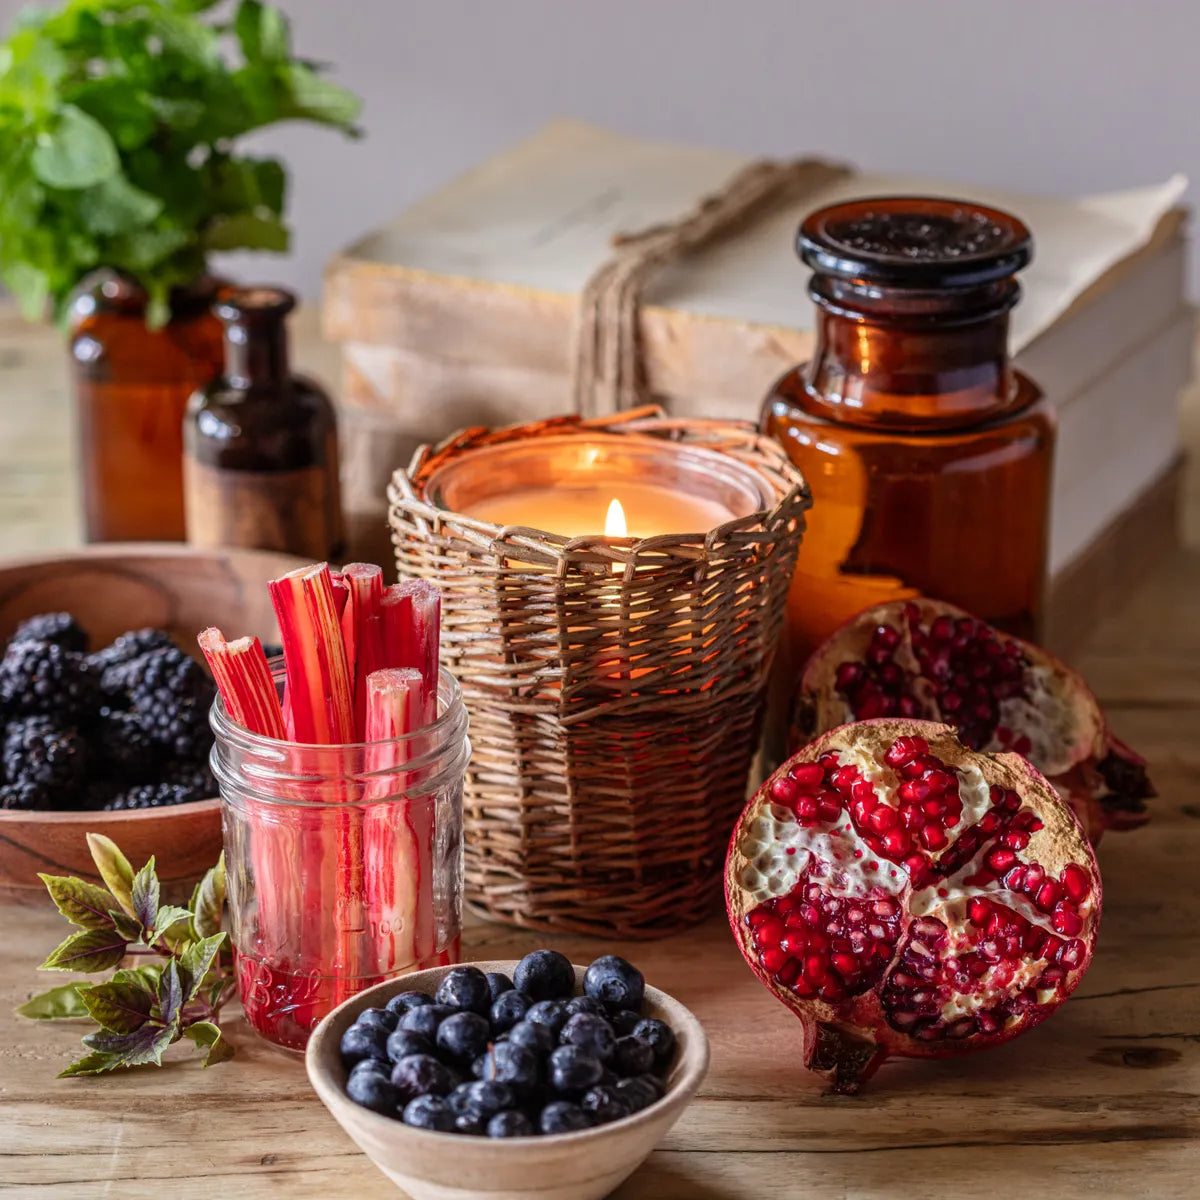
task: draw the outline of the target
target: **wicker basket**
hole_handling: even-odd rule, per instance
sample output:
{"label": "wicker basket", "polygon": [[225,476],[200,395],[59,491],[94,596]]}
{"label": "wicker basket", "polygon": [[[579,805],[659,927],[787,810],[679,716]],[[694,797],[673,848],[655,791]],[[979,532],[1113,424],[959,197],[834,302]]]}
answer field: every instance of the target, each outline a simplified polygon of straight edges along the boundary
{"label": "wicker basket", "polygon": [[[592,422],[568,418],[497,431],[471,429],[417,453],[408,470],[396,471],[389,491],[390,519],[400,577],[433,579],[443,590],[443,663],[459,679],[470,715],[473,750],[464,802],[466,899],[482,915],[528,928],[630,937],[662,936],[705,917],[720,889],[720,866],[733,822],[744,803],[748,773],[758,744],[765,690],[810,498],[804,480],[775,443],[742,423],[667,420],[652,409]],[[467,453],[517,439],[611,435],[714,451],[757,482],[762,509],[701,536],[660,536],[639,541],[596,537],[569,539],[528,528],[501,527],[445,510],[426,499],[432,476]]]}

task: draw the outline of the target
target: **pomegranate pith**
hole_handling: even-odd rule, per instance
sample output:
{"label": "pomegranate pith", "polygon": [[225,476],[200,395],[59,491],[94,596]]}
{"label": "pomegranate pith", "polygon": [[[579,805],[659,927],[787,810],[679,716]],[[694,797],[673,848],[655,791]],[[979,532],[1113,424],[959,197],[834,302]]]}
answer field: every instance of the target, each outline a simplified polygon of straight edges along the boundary
{"label": "pomegranate pith", "polygon": [[921,598],[868,608],[836,631],[811,657],[801,676],[792,740],[793,749],[820,733],[852,720],[897,717],[944,721],[956,727],[964,744],[976,750],[1016,752],[1030,759],[1071,805],[1094,844],[1106,829],[1132,829],[1147,821],[1146,800],[1155,795],[1142,759],[1111,734],[1096,699],[1079,676],[1045,651],[1004,633],[948,603]]}
{"label": "pomegranate pith", "polygon": [[1036,1026],[1061,1004],[1077,985],[1091,959],[1100,913],[1101,885],[1092,850],[1071,810],[1042,776],[1017,754],[988,755],[970,750],[943,724],[885,718],[850,724],[824,734],[781,768],[757,793],[735,827],[726,864],[727,909],[735,936],[754,972],[805,1024],[805,1064],[829,1077],[836,1091],[854,1091],[888,1054],[923,1057],[952,1055],[997,1044]]}

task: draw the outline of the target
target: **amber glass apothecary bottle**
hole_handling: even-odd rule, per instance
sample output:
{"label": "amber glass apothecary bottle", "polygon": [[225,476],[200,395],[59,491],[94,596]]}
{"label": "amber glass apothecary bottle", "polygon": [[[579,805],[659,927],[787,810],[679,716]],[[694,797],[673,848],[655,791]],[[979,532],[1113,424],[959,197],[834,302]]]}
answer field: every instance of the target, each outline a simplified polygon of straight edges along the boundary
{"label": "amber glass apothecary bottle", "polygon": [[222,359],[220,322],[209,312],[219,284],[209,277],[171,294],[169,320],[159,328],[149,328],[146,318],[147,295],[137,283],[111,271],[100,271],[83,280],[73,296],[69,312],[72,373],[77,402],[85,535],[89,541],[184,539],[181,421],[189,395],[218,373]]}
{"label": "amber glass apothecary bottle", "polygon": [[232,546],[280,551],[319,560],[340,559],[344,546],[339,484],[335,411],[329,397],[314,381],[290,373],[286,319],[296,302],[293,295],[276,287],[223,290],[214,310],[223,328],[224,363],[219,375],[190,399],[184,423],[184,466],[188,541],[205,547]]}
{"label": "amber glass apothecary bottle", "polygon": [[1054,431],[1053,418],[1035,385],[1010,365],[1007,348],[1008,314],[1020,295],[1015,273],[1030,261],[1032,245],[1027,227],[1007,213],[963,202],[921,198],[878,198],[820,209],[804,221],[799,234],[799,255],[814,270],[809,289],[818,309],[813,359],[784,376],[765,400],[763,420],[808,479],[814,500],[788,603],[788,658],[799,659],[848,618],[869,605],[920,594],[949,600],[1016,634],[1036,636],[1044,580]]}

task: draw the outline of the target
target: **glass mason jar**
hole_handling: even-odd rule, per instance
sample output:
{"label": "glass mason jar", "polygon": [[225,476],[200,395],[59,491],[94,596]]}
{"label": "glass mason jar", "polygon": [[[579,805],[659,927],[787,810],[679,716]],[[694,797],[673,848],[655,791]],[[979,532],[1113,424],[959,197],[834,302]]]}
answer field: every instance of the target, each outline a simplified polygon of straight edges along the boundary
{"label": "glass mason jar", "polygon": [[134,540],[183,540],[185,531],[182,465],[182,420],[188,397],[220,372],[223,357],[221,321],[209,311],[220,284],[209,277],[171,295],[171,319],[159,329],[150,329],[145,322],[146,295],[137,283],[109,270],[95,272],[80,283],[70,306],[70,353],[77,408],[85,535],[89,541]]}
{"label": "glass mason jar", "polygon": [[921,594],[953,602],[1020,636],[1036,637],[1044,584],[1055,421],[1035,384],[1010,366],[1007,345],[1009,313],[1021,294],[1014,274],[1031,260],[1032,242],[1026,226],[1005,212],[959,201],[906,197],[861,200],[820,209],[802,222],[799,255],[814,271],[808,290],[818,308],[813,359],[785,375],[765,399],[763,427],[781,441],[812,487],[813,505],[788,602],[788,658],[799,661],[842,623],[868,606]]}
{"label": "glass mason jar", "polygon": [[[260,1035],[287,1049],[302,1051],[315,1024],[338,1004],[364,988],[405,972],[460,960],[462,868],[462,789],[470,750],[467,715],[457,682],[444,669],[439,676],[439,719],[417,733],[379,742],[348,745],[302,745],[253,734],[229,718],[218,696],[210,718],[216,736],[211,762],[221,793],[228,899],[240,997],[248,1022]],[[282,689],[282,664],[272,667]]]}

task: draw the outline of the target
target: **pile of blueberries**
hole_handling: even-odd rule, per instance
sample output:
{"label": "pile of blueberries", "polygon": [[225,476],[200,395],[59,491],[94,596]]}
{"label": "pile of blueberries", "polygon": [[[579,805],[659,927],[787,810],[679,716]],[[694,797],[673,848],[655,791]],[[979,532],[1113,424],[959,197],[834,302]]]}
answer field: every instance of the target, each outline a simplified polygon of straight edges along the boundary
{"label": "pile of blueberries", "polygon": [[573,1132],[617,1120],[652,1105],[665,1091],[664,1077],[675,1050],[675,1035],[665,1022],[641,1015],[645,982],[642,973],[625,960],[612,954],[596,959],[585,972],[583,995],[575,995],[575,974],[569,960],[557,951],[537,950],[519,961],[512,978],[463,965],[445,975],[434,996],[410,990],[393,997],[384,1008],[367,1008],[344,1034],[339,1049],[349,1073],[346,1092],[354,1102],[418,1128],[501,1138]]}

